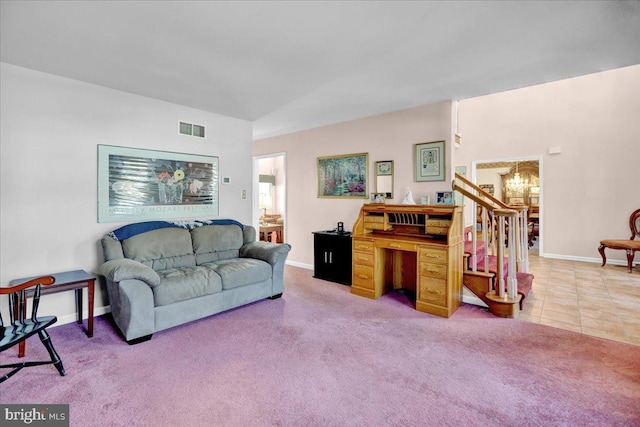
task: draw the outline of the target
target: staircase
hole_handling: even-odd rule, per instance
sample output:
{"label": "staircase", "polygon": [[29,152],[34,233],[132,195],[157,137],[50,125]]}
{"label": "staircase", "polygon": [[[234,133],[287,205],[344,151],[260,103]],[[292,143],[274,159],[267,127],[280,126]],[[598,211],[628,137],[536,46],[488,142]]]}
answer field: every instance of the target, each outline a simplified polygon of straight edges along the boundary
{"label": "staircase", "polygon": [[457,191],[470,200],[472,211],[477,213],[477,207],[481,208],[481,241],[474,226],[465,228],[465,258],[463,276],[463,285],[484,302],[488,306],[491,313],[500,317],[517,318],[531,289],[534,276],[528,272],[527,206],[510,206],[497,199],[457,173],[452,185],[453,190]]}

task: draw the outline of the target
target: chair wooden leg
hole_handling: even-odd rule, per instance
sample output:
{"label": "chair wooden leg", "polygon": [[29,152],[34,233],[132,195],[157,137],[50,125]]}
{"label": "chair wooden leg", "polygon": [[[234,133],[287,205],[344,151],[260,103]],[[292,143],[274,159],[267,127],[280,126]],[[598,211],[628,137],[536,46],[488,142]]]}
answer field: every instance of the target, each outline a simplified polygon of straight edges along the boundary
{"label": "chair wooden leg", "polygon": [[627,249],[626,252],[628,264],[628,272],[631,273],[632,273],[632,267],[633,261],[635,254],[635,250],[629,249]]}
{"label": "chair wooden leg", "polygon": [[48,333],[43,329],[38,332],[41,341],[47,350],[49,354],[54,365],[59,372],[61,376],[65,376],[66,374],[61,360],[59,356],[54,348],[50,337]]}
{"label": "chair wooden leg", "polygon": [[600,245],[598,249],[599,253],[600,253],[603,260],[602,265],[603,267],[606,263],[605,248],[605,246],[604,245]]}

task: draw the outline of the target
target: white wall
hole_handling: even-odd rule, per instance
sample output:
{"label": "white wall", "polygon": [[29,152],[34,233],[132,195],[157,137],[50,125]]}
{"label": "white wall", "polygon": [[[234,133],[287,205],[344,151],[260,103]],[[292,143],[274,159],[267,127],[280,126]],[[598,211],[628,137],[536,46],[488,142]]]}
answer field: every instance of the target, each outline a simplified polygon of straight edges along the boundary
{"label": "white wall", "polygon": [[[0,140],[1,164],[0,223],[1,237],[0,260],[0,280],[3,285],[16,278],[79,269],[97,273],[102,260],[102,252],[99,241],[103,234],[116,228],[123,223],[97,223],[97,144],[104,144],[196,154],[220,156],[220,176],[231,176],[231,184],[220,186],[220,217],[231,218],[250,224],[252,220],[252,123],[39,72],[3,63],[1,67]],[[56,313],[62,322],[72,320],[75,310],[72,292],[47,296],[42,300],[41,313]],[[179,120],[206,125],[207,136],[205,140],[177,134]],[[102,288],[97,296],[96,307],[109,305]],[[247,198],[243,200],[240,196],[242,188],[247,190]]]}
{"label": "white wall", "polygon": [[[585,76],[461,101],[459,111],[459,129],[463,136],[463,145],[457,152],[457,164],[470,166],[471,162],[516,157],[540,157],[543,189],[541,207],[545,256],[601,262],[597,249],[602,238],[629,238],[628,218],[632,211],[640,207],[640,104],[640,65]],[[606,251],[609,259],[624,260],[624,251]],[[560,147],[561,154],[548,154],[551,147]]]}
{"label": "white wall", "polygon": [[[407,186],[411,188],[415,200],[419,201],[421,196],[429,195],[434,202],[436,190],[451,190],[451,179],[453,175],[454,153],[451,147],[453,102],[448,101],[440,103],[394,112],[256,141],[253,153],[257,156],[286,152],[287,200],[287,232],[286,241],[293,246],[287,261],[293,264],[311,268],[313,264],[313,243],[312,232],[335,228],[338,221],[343,221],[346,229],[351,229],[359,213],[360,207],[369,200],[322,198],[317,197],[317,157],[365,152],[369,153],[369,192],[374,191],[374,161],[385,160],[394,160],[394,200],[387,203],[401,203]],[[447,179],[440,182],[414,183],[413,151],[415,143],[446,140],[446,167]]]}

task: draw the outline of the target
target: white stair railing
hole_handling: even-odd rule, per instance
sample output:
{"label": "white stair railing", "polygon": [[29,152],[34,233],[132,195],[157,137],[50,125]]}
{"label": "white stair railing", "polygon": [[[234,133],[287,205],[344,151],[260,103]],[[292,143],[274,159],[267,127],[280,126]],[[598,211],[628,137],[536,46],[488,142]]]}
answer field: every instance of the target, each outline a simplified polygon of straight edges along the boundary
{"label": "white stair railing", "polygon": [[[471,200],[474,214],[472,240],[472,270],[476,270],[477,262],[477,246],[475,224],[477,220],[477,211],[476,204],[481,206],[482,239],[485,244],[484,272],[489,272],[489,255],[492,251],[497,257],[496,287],[495,294],[501,298],[505,299],[505,289],[506,287],[506,298],[513,299],[517,298],[517,272],[528,272],[529,265],[528,258],[528,244],[527,233],[528,229],[527,212],[527,206],[510,206],[497,199],[460,175],[456,174],[451,188]],[[505,241],[509,242],[507,262],[508,273],[505,286],[504,267]],[[493,218],[489,220],[489,213]],[[488,236],[490,230],[492,237]]]}

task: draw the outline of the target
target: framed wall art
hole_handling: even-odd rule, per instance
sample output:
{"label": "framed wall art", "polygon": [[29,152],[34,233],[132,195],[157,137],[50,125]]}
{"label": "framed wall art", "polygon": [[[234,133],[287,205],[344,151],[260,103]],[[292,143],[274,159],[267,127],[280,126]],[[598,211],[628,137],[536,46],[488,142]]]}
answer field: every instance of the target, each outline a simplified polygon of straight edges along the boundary
{"label": "framed wall art", "polygon": [[321,198],[368,198],[368,153],[359,153],[337,156],[320,157],[317,159],[318,181],[317,195]]}
{"label": "framed wall art", "polygon": [[439,204],[451,205],[454,204],[454,198],[453,191],[437,191],[436,194],[436,203]]}
{"label": "framed wall art", "polygon": [[106,222],[190,218],[205,218],[218,216],[219,211],[219,161],[218,157],[102,145],[98,145],[98,222]]}
{"label": "framed wall art", "polygon": [[414,145],[415,179],[416,182],[429,181],[445,181],[445,141],[438,141],[436,142],[422,143]]}
{"label": "framed wall art", "polygon": [[480,188],[492,196],[494,196],[494,185],[492,184],[480,184],[479,187]]}

